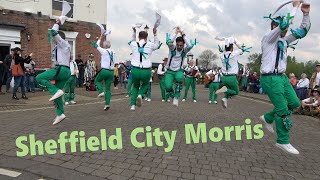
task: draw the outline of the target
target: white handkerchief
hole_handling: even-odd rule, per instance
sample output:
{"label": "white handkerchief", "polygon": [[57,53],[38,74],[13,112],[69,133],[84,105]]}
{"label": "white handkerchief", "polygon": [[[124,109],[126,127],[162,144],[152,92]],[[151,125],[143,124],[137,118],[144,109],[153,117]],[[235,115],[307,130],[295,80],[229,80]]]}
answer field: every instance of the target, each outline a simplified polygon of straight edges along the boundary
{"label": "white handkerchief", "polygon": [[63,1],[62,6],[62,12],[61,16],[65,16],[70,12],[71,8],[70,4],[66,1]]}
{"label": "white handkerchief", "polygon": [[103,34],[107,36],[111,34],[111,29],[110,29],[106,30],[107,31]]}
{"label": "white handkerchief", "polygon": [[137,23],[131,26],[134,28],[139,28],[144,24],[140,23]]}
{"label": "white handkerchief", "polygon": [[103,25],[99,23],[96,23],[96,25],[100,27],[101,31],[101,34],[105,33],[106,30],[105,29]]}
{"label": "white handkerchief", "polygon": [[59,18],[59,19],[61,23],[62,26],[64,23],[68,18],[66,15],[71,11],[71,7],[69,3],[65,1],[63,1],[62,4],[62,12],[60,17]]}
{"label": "white handkerchief", "polygon": [[161,23],[161,18],[160,14],[156,13],[156,21],[154,27],[156,30],[157,26],[158,28]]}
{"label": "white handkerchief", "polygon": [[59,19],[61,23],[62,26],[64,23],[68,18],[67,16],[60,16]]}
{"label": "white handkerchief", "polygon": [[225,41],[227,39],[224,37],[220,36],[216,36],[215,39],[221,41]]}

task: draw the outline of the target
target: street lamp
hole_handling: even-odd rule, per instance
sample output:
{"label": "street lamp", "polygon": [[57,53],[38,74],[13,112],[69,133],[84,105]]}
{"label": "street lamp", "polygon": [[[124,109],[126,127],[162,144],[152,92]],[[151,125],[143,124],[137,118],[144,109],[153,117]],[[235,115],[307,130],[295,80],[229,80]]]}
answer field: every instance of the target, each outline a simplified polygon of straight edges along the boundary
{"label": "street lamp", "polygon": [[146,25],[144,29],[146,33],[147,32],[149,31],[149,27]]}

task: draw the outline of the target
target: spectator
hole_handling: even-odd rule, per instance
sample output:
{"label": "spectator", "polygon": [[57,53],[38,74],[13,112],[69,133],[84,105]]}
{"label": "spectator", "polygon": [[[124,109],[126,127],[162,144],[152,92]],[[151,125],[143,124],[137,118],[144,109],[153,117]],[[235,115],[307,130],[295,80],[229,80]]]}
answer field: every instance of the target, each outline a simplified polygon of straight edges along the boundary
{"label": "spectator", "polygon": [[121,87],[123,86],[126,90],[125,75],[126,69],[123,64],[122,62],[121,62],[118,67],[118,74],[120,86]]}
{"label": "spectator", "polygon": [[2,87],[4,80],[6,72],[5,63],[4,64],[4,59],[2,59],[1,53],[0,56],[0,95],[2,95],[6,93],[2,92]]}
{"label": "spectator", "polygon": [[316,66],[316,70],[312,75],[311,79],[310,80],[310,84],[309,88],[312,89],[316,86],[320,86],[320,64],[317,64]]}
{"label": "spectator", "polygon": [[250,74],[250,70],[248,66],[249,65],[245,65],[245,67],[243,71],[241,84],[242,88],[243,91],[247,91],[248,78]]}
{"label": "spectator", "polygon": [[90,53],[89,58],[90,59],[86,61],[85,66],[85,83],[87,87],[95,83],[94,82],[94,81],[97,69],[96,62],[95,62],[93,53]]}
{"label": "spectator", "polygon": [[118,86],[119,80],[119,64],[117,63],[115,64],[114,73],[114,89],[118,89],[117,84]]}
{"label": "spectator", "polygon": [[79,87],[83,87],[84,80],[85,66],[83,60],[81,59],[81,55],[78,55],[78,57],[75,61],[77,65],[79,70],[79,74],[77,80],[76,86]]}
{"label": "spectator", "polygon": [[248,84],[247,91],[249,92],[258,93],[260,88],[260,84],[259,75],[258,77],[257,72],[254,72],[253,74],[249,76],[248,80]]}
{"label": "spectator", "polygon": [[297,82],[298,82],[296,78],[294,73],[290,73],[289,76],[290,82],[293,87],[296,88]]}
{"label": "spectator", "polygon": [[29,64],[25,63],[24,64],[26,71],[26,75],[25,73],[26,79],[26,86],[27,92],[31,92],[34,93],[35,91],[35,82],[34,84],[35,76],[35,69],[34,71],[35,65],[35,63],[32,59]]}
{"label": "spectator", "polygon": [[11,52],[11,54],[8,54],[5,58],[4,60],[7,73],[6,89],[6,92],[9,93],[10,93],[10,84],[12,80],[12,58],[14,53],[14,49],[12,47]]}
{"label": "spectator", "polygon": [[21,55],[21,49],[17,47],[18,48],[14,48],[14,54],[12,62],[13,63],[16,65],[20,66],[23,72],[23,74],[22,75],[14,76],[14,86],[12,99],[17,100],[19,100],[17,96],[16,95],[17,91],[19,86],[21,86],[22,99],[29,99],[26,97],[25,90],[25,78],[26,68],[24,67],[24,63],[30,63],[32,55],[32,53],[26,58],[22,58]]}
{"label": "spectator", "polygon": [[305,99],[306,99],[307,95],[307,93],[309,85],[309,79],[308,79],[306,74],[304,72],[301,76],[301,78],[297,84],[296,91],[297,95],[300,100]]}
{"label": "spectator", "polygon": [[309,97],[309,98],[302,100],[301,106],[300,107],[297,111],[298,114],[304,115],[317,116],[319,113],[319,98],[320,90],[318,88],[320,87],[317,87],[311,91],[312,96]]}

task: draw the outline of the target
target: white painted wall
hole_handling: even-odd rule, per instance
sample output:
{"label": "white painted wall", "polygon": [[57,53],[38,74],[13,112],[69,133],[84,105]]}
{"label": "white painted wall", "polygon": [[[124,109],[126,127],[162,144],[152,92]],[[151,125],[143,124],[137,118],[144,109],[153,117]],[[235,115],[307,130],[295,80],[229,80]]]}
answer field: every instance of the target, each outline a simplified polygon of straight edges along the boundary
{"label": "white painted wall", "polygon": [[[83,21],[96,23],[97,22],[104,23],[106,24],[107,7],[106,2],[107,4],[107,0],[74,0],[74,20],[78,20]],[[34,13],[36,14],[39,10],[44,15],[52,16],[52,0],[12,0],[8,1],[4,0],[0,0],[0,6],[8,10],[12,10],[24,12],[29,12]]]}

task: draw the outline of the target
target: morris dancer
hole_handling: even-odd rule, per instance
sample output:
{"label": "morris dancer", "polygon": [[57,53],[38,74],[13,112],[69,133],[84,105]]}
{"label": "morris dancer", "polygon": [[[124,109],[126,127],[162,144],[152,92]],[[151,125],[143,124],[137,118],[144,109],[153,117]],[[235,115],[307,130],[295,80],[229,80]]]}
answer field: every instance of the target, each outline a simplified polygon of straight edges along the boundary
{"label": "morris dancer", "polygon": [[136,106],[141,107],[142,103],[143,96],[147,91],[150,82],[151,75],[151,71],[152,63],[150,59],[153,51],[157,50],[160,46],[160,42],[157,36],[157,29],[153,27],[154,41],[155,42],[151,42],[147,40],[148,36],[148,33],[144,31],[140,31],[138,37],[140,41],[136,41],[136,28],[133,27],[133,31],[132,40],[128,43],[132,50],[132,58],[131,62],[132,66],[132,71],[131,69],[133,84],[131,102],[131,111],[135,111]]}
{"label": "morris dancer", "polygon": [[70,63],[70,68],[71,76],[67,82],[66,83],[64,89],[65,87],[65,93],[64,97],[65,101],[65,105],[74,104],[76,104],[75,99],[75,90],[77,79],[79,75],[79,72],[77,64],[73,59]]}
{"label": "morris dancer", "polygon": [[157,72],[158,76],[158,78],[160,81],[160,88],[161,92],[162,102],[164,102],[168,99],[166,99],[165,82],[165,77],[166,69],[165,67],[168,61],[168,58],[164,58],[163,60],[163,64],[159,64]]}
{"label": "morris dancer", "polygon": [[[57,124],[64,120],[66,117],[64,114],[64,106],[63,102],[62,97],[64,93],[62,89],[63,89],[66,83],[71,76],[69,67],[71,58],[71,48],[69,44],[65,39],[65,34],[61,31],[59,31],[59,27],[61,24],[61,22],[58,18],[52,29],[49,30],[49,36],[54,38],[56,45],[53,51],[55,62],[55,67],[40,74],[35,78],[39,84],[48,88],[49,93],[53,95],[49,101],[54,101],[56,106],[56,112],[57,116],[54,120],[53,125]],[[51,84],[50,80],[55,80],[55,85]]]}
{"label": "morris dancer", "polygon": [[200,74],[199,68],[195,65],[195,61],[194,60],[190,60],[192,61],[189,61],[189,65],[184,69],[186,76],[185,80],[186,80],[185,94],[183,99],[182,102],[184,102],[186,101],[188,97],[188,92],[191,85],[193,97],[192,98],[194,103],[198,102],[197,101],[196,96],[196,87],[197,81],[196,79]]}
{"label": "morris dancer", "polygon": [[242,53],[247,51],[248,50],[243,47],[242,48],[234,51],[234,44],[238,47],[240,47],[237,43],[233,37],[232,37],[225,39],[225,50],[221,56],[220,56],[222,63],[222,71],[223,75],[221,79],[222,83],[224,86],[215,93],[217,94],[222,93],[226,93],[223,99],[222,100],[222,106],[227,109],[227,100],[233,96],[238,95],[239,91],[239,84],[237,79],[238,69],[239,71],[238,65],[239,67],[238,60],[238,56],[244,54]]}
{"label": "morris dancer", "polygon": [[[173,105],[177,107],[179,103],[180,93],[182,89],[182,83],[184,75],[182,67],[184,58],[185,58],[187,53],[193,48],[193,46],[182,29],[178,27],[177,26],[175,34],[172,38],[167,37],[167,44],[169,48],[169,60],[167,65],[166,66],[167,71],[166,72],[165,80],[167,95],[167,99],[172,98],[173,98]],[[173,86],[175,80],[175,90],[173,90]],[[182,36],[177,37],[179,33]],[[174,45],[174,40],[176,43],[176,45]]]}
{"label": "morris dancer", "polygon": [[[99,93],[98,97],[105,97],[105,102],[104,111],[108,111],[110,109],[111,93],[111,85],[113,81],[114,69],[115,63],[114,65],[115,58],[115,54],[113,50],[111,49],[111,45],[110,41],[104,41],[104,33],[102,33],[99,39],[96,44],[91,42],[96,49],[98,50],[101,55],[101,68],[97,75],[95,79],[95,85],[97,86],[98,92]],[[105,90],[103,89],[102,84],[102,80],[103,82],[104,80]],[[101,48],[101,41],[103,42]]]}
{"label": "morris dancer", "polygon": [[264,36],[262,40],[262,54],[261,77],[261,85],[270,99],[274,106],[274,109],[270,112],[260,117],[260,119],[264,122],[266,127],[270,132],[274,133],[272,123],[275,121],[277,133],[277,141],[276,146],[286,152],[293,154],[299,154],[299,151],[297,150],[290,144],[289,133],[292,126],[292,122],[291,118],[292,110],[300,106],[300,102],[295,92],[286,75],[285,75],[287,63],[287,49],[291,43],[306,36],[311,26],[309,14],[310,10],[310,4],[302,4],[301,10],[303,13],[303,18],[301,26],[295,30],[291,30],[292,34],[286,36],[290,24],[290,20],[293,19],[302,1],[294,1],[292,10],[287,17],[277,17],[276,19],[269,17],[272,20],[271,25],[271,31]]}
{"label": "morris dancer", "polygon": [[[215,104],[219,103],[217,101],[218,96],[215,92],[219,89],[221,80],[221,75],[222,75],[220,71],[218,70],[218,66],[214,64],[213,69],[206,73],[206,75],[211,82],[209,84],[209,90],[210,88],[209,97],[209,104],[212,104],[212,100],[214,100],[214,103]],[[213,93],[214,95],[214,99],[213,98]]]}

